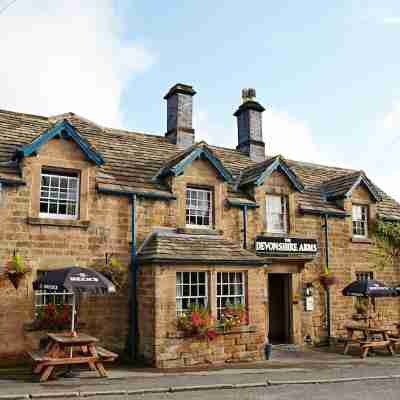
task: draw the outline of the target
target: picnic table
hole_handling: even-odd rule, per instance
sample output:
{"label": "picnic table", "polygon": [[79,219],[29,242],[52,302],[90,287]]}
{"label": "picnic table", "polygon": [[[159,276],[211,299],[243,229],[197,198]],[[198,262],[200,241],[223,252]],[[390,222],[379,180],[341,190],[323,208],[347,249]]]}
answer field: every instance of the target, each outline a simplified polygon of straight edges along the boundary
{"label": "picnic table", "polygon": [[[349,347],[353,344],[359,345],[361,349],[361,358],[365,358],[371,348],[386,348],[391,355],[395,354],[392,341],[390,337],[390,329],[385,328],[362,326],[355,326],[346,326],[347,333],[346,344],[344,350],[344,354],[347,354]],[[355,338],[354,334],[357,332],[361,332],[363,336],[361,339]]]}
{"label": "picnic table", "polygon": [[54,371],[56,367],[63,367],[67,366],[69,368],[73,365],[87,365],[89,369],[97,372],[100,377],[108,377],[107,372],[104,367],[103,363],[109,361],[113,361],[119,356],[97,345],[98,339],[92,336],[83,333],[79,333],[74,336],[70,333],[48,333],[47,337],[49,341],[44,351],[32,352],[28,353],[34,362],[34,367],[33,372],[40,375],[40,382],[47,381]]}

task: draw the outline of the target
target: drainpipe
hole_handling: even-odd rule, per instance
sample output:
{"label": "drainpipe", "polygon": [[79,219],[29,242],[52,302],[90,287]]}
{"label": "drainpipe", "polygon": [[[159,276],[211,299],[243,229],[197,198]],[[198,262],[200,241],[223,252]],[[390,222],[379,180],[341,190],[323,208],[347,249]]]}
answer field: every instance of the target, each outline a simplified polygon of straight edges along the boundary
{"label": "drainpipe", "polygon": [[[326,313],[327,325],[328,343],[330,342],[331,334],[331,308],[330,289],[331,288],[327,287],[325,292],[326,294]],[[323,215],[324,224],[323,225],[325,237],[325,263],[327,270],[329,267],[329,247],[328,226],[328,216],[325,212]]]}
{"label": "drainpipe", "polygon": [[242,209],[243,215],[243,248],[246,249],[247,249],[247,207],[245,204]]}
{"label": "drainpipe", "polygon": [[136,193],[130,196],[131,204],[131,263],[130,267],[131,271],[131,289],[129,293],[129,312],[128,347],[128,354],[130,359],[134,361],[138,359],[138,341],[139,337],[138,316],[138,311],[137,290],[139,266],[137,259],[137,239],[136,205],[137,199]]}

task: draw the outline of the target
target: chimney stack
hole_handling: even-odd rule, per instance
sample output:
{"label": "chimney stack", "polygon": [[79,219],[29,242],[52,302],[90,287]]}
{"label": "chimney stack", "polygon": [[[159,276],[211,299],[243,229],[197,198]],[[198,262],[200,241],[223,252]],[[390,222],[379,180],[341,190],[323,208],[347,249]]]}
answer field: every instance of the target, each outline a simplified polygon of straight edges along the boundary
{"label": "chimney stack", "polygon": [[238,131],[238,143],[237,150],[249,156],[253,160],[257,162],[265,161],[265,144],[263,140],[262,127],[262,113],[266,109],[256,101],[256,90],[252,88],[242,89],[242,102],[238,109],[233,115],[237,117]]}
{"label": "chimney stack", "polygon": [[185,148],[189,147],[194,144],[195,139],[194,130],[192,126],[192,119],[193,97],[196,93],[191,86],[179,83],[174,85],[164,97],[167,102],[167,131],[164,136],[172,143]]}

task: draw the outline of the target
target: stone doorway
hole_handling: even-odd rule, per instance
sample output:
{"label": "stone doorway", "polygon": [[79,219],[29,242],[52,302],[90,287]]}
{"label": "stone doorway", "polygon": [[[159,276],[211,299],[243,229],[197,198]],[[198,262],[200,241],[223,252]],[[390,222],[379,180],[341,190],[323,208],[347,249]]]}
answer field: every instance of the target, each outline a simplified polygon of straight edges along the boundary
{"label": "stone doorway", "polygon": [[268,273],[268,297],[269,311],[268,315],[269,321],[269,329],[268,338],[270,343],[275,344],[285,344],[292,343],[293,339],[293,321],[292,298],[292,273]]}

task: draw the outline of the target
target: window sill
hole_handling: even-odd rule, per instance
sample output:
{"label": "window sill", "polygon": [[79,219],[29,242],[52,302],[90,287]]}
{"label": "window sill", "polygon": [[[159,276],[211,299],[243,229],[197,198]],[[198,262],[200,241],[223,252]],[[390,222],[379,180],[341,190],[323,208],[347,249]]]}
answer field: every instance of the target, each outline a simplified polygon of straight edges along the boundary
{"label": "window sill", "polygon": [[213,229],[207,228],[185,227],[183,228],[179,228],[178,227],[177,232],[182,234],[197,235],[222,235],[224,231],[220,230]]}
{"label": "window sill", "polygon": [[64,219],[56,219],[44,218],[32,217],[28,217],[27,222],[29,225],[48,226],[64,227],[71,228],[75,228],[88,229],[89,225],[90,225],[90,221],[84,221]]}
{"label": "window sill", "polygon": [[[220,335],[240,334],[247,333],[253,333],[257,332],[257,327],[254,325],[243,325],[243,326],[232,328],[232,329],[228,331],[222,331],[224,330],[220,327],[218,325],[215,329],[219,336]],[[194,339],[201,340],[203,339],[199,339],[195,336],[188,336],[185,332],[181,331],[177,331],[175,332],[169,332],[167,333],[167,337],[171,339]]]}
{"label": "window sill", "polygon": [[356,237],[352,237],[351,240],[352,243],[369,244],[373,244],[373,240],[372,240],[369,238]]}

